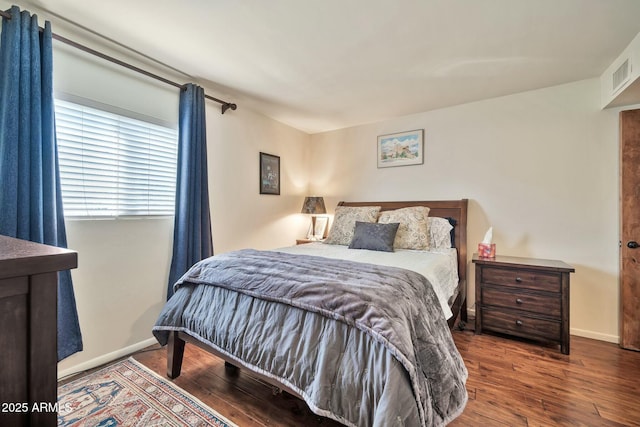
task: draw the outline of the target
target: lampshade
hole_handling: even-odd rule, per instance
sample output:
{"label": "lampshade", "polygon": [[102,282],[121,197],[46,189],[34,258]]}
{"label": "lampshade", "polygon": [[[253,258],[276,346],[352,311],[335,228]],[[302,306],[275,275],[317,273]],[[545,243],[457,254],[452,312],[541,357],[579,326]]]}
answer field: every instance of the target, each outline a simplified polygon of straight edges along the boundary
{"label": "lampshade", "polygon": [[326,213],[326,210],[324,202],[323,197],[308,196],[310,197],[305,197],[302,208],[301,213],[310,214],[322,214]]}

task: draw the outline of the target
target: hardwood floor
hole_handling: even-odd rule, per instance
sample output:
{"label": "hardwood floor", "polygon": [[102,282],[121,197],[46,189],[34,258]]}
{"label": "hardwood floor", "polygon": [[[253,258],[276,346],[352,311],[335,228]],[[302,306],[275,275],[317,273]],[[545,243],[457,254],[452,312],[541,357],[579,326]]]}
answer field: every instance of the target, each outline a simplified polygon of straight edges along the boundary
{"label": "hardwood floor", "polygon": [[469,401],[462,415],[449,425],[454,426],[482,425],[487,426],[640,426],[640,353],[620,349],[617,345],[579,337],[571,336],[571,355],[562,355],[556,348],[545,348],[538,345],[489,335],[475,335],[470,331],[454,333],[454,338],[469,371],[467,386]]}
{"label": "hardwood floor", "polygon": [[[332,420],[318,416],[312,413],[304,402],[286,393],[274,394],[272,387],[252,377],[241,370],[225,368],[224,361],[193,345],[187,344],[185,348],[181,375],[172,382],[187,391],[218,412],[241,427],[248,426],[310,426],[337,427],[343,425]],[[134,358],[152,370],[166,377],[166,348],[135,354]]]}
{"label": "hardwood floor", "polygon": [[[557,349],[490,335],[474,335],[472,331],[454,331],[454,338],[469,370],[467,385],[469,400],[465,412],[449,426],[640,426],[640,353],[621,349],[615,344],[571,336],[571,355],[562,355]],[[193,346],[187,345],[182,373],[175,383],[241,426],[339,426],[336,422],[314,415],[302,401],[285,394],[273,395],[271,388],[255,380],[242,371],[238,373],[226,370],[222,361]],[[166,370],[165,349],[159,349],[136,354],[134,358],[164,376]]]}

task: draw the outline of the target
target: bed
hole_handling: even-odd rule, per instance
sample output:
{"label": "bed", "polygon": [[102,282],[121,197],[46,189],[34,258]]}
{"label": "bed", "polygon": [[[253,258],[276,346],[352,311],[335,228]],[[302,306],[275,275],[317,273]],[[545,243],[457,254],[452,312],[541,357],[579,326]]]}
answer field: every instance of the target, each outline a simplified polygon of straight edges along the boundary
{"label": "bed", "polygon": [[[461,413],[467,401],[465,386],[467,372],[448,329],[466,322],[466,235],[467,199],[448,201],[378,202],[340,202],[339,207],[351,208],[380,207],[380,217],[404,208],[426,206],[430,217],[446,218],[453,226],[451,233],[452,249],[433,257],[438,266],[453,261],[458,280],[446,295],[435,291],[428,276],[414,270],[410,261],[407,268],[387,263],[380,253],[380,262],[345,259],[344,253],[371,253],[319,243],[269,251],[244,250],[212,257],[195,265],[177,284],[174,296],[165,306],[152,331],[160,343],[167,344],[167,375],[172,379],[180,375],[185,343],[189,342],[214,354],[234,366],[246,369],[262,380],[305,401],[313,412],[350,426],[389,425],[445,425]],[[408,250],[409,259],[420,255]]]}

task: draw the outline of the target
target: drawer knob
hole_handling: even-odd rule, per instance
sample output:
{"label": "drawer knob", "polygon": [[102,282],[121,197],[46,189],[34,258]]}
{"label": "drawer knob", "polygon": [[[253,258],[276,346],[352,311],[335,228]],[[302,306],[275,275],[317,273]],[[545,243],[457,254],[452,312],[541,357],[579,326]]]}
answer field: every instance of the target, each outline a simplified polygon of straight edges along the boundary
{"label": "drawer knob", "polygon": [[522,326],[523,324],[524,323],[520,320],[516,320],[516,322],[515,322],[517,326]]}
{"label": "drawer knob", "polygon": [[517,283],[521,283],[522,282],[522,278],[520,277],[516,277],[515,280]]}
{"label": "drawer knob", "polygon": [[515,302],[519,305],[523,304],[523,300],[519,298],[517,298]]}

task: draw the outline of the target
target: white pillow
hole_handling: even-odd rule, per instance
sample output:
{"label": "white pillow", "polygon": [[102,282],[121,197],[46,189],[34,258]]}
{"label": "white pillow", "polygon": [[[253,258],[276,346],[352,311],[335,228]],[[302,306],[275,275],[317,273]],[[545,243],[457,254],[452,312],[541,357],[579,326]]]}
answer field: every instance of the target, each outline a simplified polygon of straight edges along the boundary
{"label": "white pillow", "polygon": [[428,217],[429,243],[429,249],[434,251],[441,250],[445,250],[451,248],[451,235],[450,233],[453,227],[447,219],[439,217]]}

